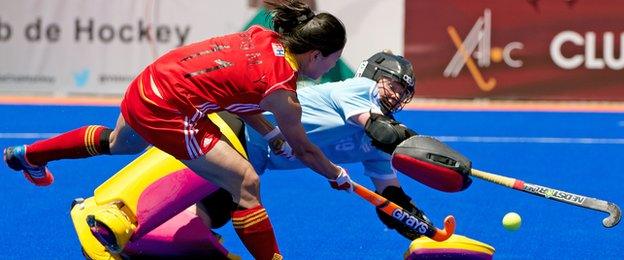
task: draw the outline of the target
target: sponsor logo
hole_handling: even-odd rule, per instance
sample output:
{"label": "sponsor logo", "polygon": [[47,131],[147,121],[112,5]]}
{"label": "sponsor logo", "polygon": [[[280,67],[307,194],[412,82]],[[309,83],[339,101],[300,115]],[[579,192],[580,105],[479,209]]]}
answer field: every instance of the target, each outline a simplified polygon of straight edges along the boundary
{"label": "sponsor logo", "polygon": [[544,187],[536,185],[531,186],[526,186],[525,190],[543,195],[546,198],[560,200],[569,202],[574,203],[580,205],[585,201],[586,197],[570,193],[565,192]]}
{"label": "sponsor logo", "polygon": [[[551,42],[549,50],[551,58],[558,67],[565,69],[575,69],[582,66],[588,69],[601,69],[608,68],[614,70],[620,70],[624,68],[624,56],[621,51],[624,50],[624,33],[620,33],[619,47],[616,51],[614,32],[605,32],[602,36],[602,48],[596,47],[597,37],[596,33],[591,31],[587,32],[583,35],[577,32],[568,30],[558,33]],[[567,56],[562,53],[562,47],[565,45],[576,45],[584,48],[584,53],[579,53]],[[602,49],[602,58],[599,58],[600,53],[597,52]],[[619,58],[616,58],[616,52],[618,53]]]}
{"label": "sponsor logo", "polygon": [[281,44],[277,43],[272,43],[272,45],[273,51],[275,56],[281,57],[285,56],[285,52],[284,48]]}
{"label": "sponsor logo", "polygon": [[83,87],[87,84],[90,74],[90,70],[88,69],[84,69],[80,71],[73,73],[73,77],[75,85],[75,86],[79,87]]}
{"label": "sponsor logo", "polygon": [[202,142],[202,146],[205,147],[207,147],[209,144],[210,146],[210,144],[212,140],[213,139],[209,137],[205,137]]}
{"label": "sponsor logo", "polygon": [[165,24],[153,24],[140,19],[134,24],[127,23],[119,26],[109,23],[103,22],[93,18],[76,18],[74,21],[74,40],[77,42],[100,42],[106,44],[118,41],[122,43],[143,42],[165,44],[170,43],[174,43],[178,46],[183,46],[189,37],[191,29],[191,25]]}
{"label": "sponsor logo", "polygon": [[22,74],[0,74],[0,83],[10,82],[13,83],[20,83],[37,84],[41,83],[42,84],[51,84],[55,83],[56,79],[55,77],[47,75],[35,74],[28,75]]}
{"label": "sponsor logo", "polygon": [[427,225],[423,222],[412,216],[406,212],[400,209],[395,209],[392,213],[392,217],[393,217],[406,225],[412,229],[422,234],[425,234],[427,230]]}
{"label": "sponsor logo", "polygon": [[368,64],[368,61],[366,60],[360,63],[358,68],[355,73],[355,77],[361,77],[365,69]]}
{"label": "sponsor logo", "polygon": [[496,78],[485,78],[479,68],[486,68],[490,66],[491,62],[503,62],[510,67],[515,68],[519,68],[523,66],[523,61],[512,58],[511,53],[515,50],[524,48],[523,43],[517,42],[511,42],[502,47],[491,47],[491,9],[485,9],[483,17],[479,17],[466,37],[464,41],[462,41],[455,27],[450,25],[447,29],[448,34],[457,50],[442,74],[446,77],[457,77],[464,66],[465,65],[481,91],[491,91],[496,85]]}
{"label": "sponsor logo", "polygon": [[373,148],[371,143],[369,142],[362,141],[360,147],[361,150],[366,153],[373,151]]}
{"label": "sponsor logo", "polygon": [[99,74],[97,78],[100,84],[127,84],[131,82],[134,78],[134,76],[130,75],[107,74],[106,74]]}
{"label": "sponsor logo", "polygon": [[408,75],[403,75],[403,81],[405,81],[409,86],[413,86],[414,85],[414,81],[412,77]]}
{"label": "sponsor logo", "polygon": [[340,140],[339,140],[337,144],[335,146],[335,150],[338,151],[351,151],[355,149],[355,143],[353,139],[354,138],[345,138]]}

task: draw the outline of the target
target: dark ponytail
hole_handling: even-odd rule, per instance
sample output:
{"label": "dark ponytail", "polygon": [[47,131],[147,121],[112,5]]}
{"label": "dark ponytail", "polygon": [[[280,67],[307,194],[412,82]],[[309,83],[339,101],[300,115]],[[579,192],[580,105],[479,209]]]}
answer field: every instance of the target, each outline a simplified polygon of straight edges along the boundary
{"label": "dark ponytail", "polygon": [[265,1],[268,7],[272,16],[274,30],[280,34],[282,42],[289,51],[295,54],[301,54],[313,50],[319,50],[323,56],[327,56],[339,50],[343,49],[346,43],[346,32],[344,26],[341,21],[334,16],[328,13],[322,13],[315,15],[313,11],[305,4],[296,0],[284,0],[279,3],[271,1]]}

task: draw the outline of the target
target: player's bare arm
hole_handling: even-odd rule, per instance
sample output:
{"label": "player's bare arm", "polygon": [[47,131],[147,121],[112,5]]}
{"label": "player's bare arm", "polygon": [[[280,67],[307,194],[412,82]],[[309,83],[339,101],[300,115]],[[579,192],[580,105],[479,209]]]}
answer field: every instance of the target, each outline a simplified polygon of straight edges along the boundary
{"label": "player's bare arm", "polygon": [[341,171],[341,168],[335,165],[329,161],[316,145],[310,142],[301,123],[301,107],[295,93],[290,91],[278,90],[267,96],[263,100],[260,104],[260,108],[274,113],[277,123],[286,139],[291,146],[296,157],[313,170],[329,179],[335,179]]}
{"label": "player's bare arm", "polygon": [[245,122],[255,130],[262,135],[265,135],[270,132],[276,127],[268,121],[261,113],[256,113],[258,114],[253,114],[239,115]]}

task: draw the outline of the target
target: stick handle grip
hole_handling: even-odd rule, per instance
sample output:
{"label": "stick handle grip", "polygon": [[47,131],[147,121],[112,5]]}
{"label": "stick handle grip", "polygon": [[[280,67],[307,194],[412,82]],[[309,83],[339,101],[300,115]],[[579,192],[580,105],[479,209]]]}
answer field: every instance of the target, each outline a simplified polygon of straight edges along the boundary
{"label": "stick handle grip", "polygon": [[501,185],[511,188],[522,190],[521,184],[522,186],[523,182],[523,181],[513,178],[495,174],[486,172],[479,170],[475,169],[471,169],[471,171],[470,175]]}

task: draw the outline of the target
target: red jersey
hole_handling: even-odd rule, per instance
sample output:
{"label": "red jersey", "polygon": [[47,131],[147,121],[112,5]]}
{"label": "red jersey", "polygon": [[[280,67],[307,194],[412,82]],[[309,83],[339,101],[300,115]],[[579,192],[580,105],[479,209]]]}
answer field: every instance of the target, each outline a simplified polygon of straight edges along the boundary
{"label": "red jersey", "polygon": [[261,112],[258,105],[264,96],[278,89],[296,91],[297,74],[285,59],[285,49],[278,40],[278,34],[273,31],[257,26],[253,26],[246,31],[210,39],[175,49],[161,57],[148,67],[156,86],[162,97],[186,115],[190,116],[198,110],[205,114],[216,111],[225,110],[238,114]]}
{"label": "red jersey", "polygon": [[200,157],[212,148],[221,135],[219,129],[205,116],[209,113],[224,110],[237,114],[254,113],[262,112],[258,105],[265,96],[279,89],[296,91],[297,73],[286,60],[286,53],[278,38],[277,33],[258,26],[254,26],[246,31],[210,39],[172,50],[147,67],[130,85],[121,103],[121,112],[126,122],[148,142],[179,159],[194,159]]}

